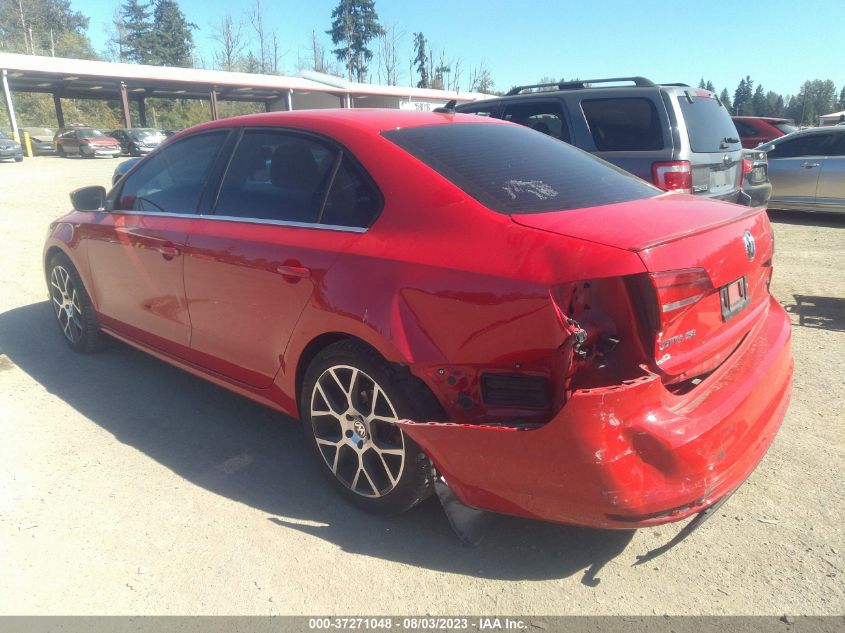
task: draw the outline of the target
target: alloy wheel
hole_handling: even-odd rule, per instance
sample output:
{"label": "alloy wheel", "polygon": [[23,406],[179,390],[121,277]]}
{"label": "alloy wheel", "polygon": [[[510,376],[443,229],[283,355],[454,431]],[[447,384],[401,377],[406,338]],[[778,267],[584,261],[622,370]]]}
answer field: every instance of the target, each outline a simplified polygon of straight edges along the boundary
{"label": "alloy wheel", "polygon": [[335,477],[350,490],[364,497],[373,498],[383,497],[394,489],[402,476],[406,455],[404,434],[395,423],[398,419],[395,409],[387,395],[374,379],[358,368],[346,365],[335,365],[325,370],[317,380],[312,391],[310,408],[312,428],[320,454]]}
{"label": "alloy wheel", "polygon": [[83,320],[80,296],[67,269],[60,265],[55,265],[52,270],[50,278],[50,289],[51,297],[56,314],[64,335],[73,344],[79,342],[83,334]]}

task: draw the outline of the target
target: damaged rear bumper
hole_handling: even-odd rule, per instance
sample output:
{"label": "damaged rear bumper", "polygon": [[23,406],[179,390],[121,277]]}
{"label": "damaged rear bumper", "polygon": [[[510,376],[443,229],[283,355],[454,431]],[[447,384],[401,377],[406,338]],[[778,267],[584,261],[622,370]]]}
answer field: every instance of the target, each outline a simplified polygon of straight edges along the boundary
{"label": "damaged rear bumper", "polygon": [[633,528],[680,520],[705,510],[738,487],[756,467],[773,440],[785,414],[791,393],[793,361],[790,346],[790,322],[783,308],[772,298],[765,317],[749,334],[731,358],[690,393],[678,397],[666,390],[657,376],[650,374],[617,386],[576,391],[557,415],[545,425],[527,430],[509,426],[401,421],[404,431],[424,449],[462,503],[478,509],[570,524],[608,528]]}

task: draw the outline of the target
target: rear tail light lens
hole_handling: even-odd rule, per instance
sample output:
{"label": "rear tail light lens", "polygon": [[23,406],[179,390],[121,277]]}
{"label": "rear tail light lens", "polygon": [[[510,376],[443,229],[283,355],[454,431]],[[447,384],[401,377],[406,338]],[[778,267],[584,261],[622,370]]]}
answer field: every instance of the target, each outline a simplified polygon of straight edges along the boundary
{"label": "rear tail light lens", "polygon": [[670,323],[714,289],[706,270],[698,268],[680,270],[652,273],[648,274],[656,291],[658,307],[659,329],[662,330]]}
{"label": "rear tail light lens", "polygon": [[671,161],[669,162],[660,162],[652,164],[652,170],[653,182],[657,187],[666,191],[671,191],[685,193],[692,193],[692,179],[691,166],[688,161]]}
{"label": "rear tail light lens", "polygon": [[744,183],[746,178],[752,173],[753,169],[753,162],[747,158],[742,159],[742,167],[739,184],[741,188]]}

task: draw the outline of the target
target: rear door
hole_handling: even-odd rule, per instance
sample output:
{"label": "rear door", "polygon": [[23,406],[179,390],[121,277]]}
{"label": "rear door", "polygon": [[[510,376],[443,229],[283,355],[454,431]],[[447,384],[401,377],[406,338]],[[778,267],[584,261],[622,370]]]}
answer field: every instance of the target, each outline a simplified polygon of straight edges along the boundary
{"label": "rear door", "polygon": [[303,308],[323,282],[326,271],[370,223],[381,208],[381,196],[349,155],[322,137],[277,129],[245,129],[222,181],[214,213],[197,221],[187,243],[184,276],[192,330],[191,361],[245,384],[259,388],[269,388],[280,367],[286,346]]}
{"label": "rear door", "polygon": [[845,208],[845,133],[838,133],[833,135],[827,154],[821,165],[816,194],[815,203],[820,206],[839,208]]}
{"label": "rear door", "polygon": [[183,283],[183,254],[188,234],[196,220],[196,216],[209,174],[228,134],[228,129],[191,135],[178,141],[145,162],[124,179],[109,201],[110,211],[101,213],[97,219],[86,227],[90,267],[92,272],[94,301],[104,324],[119,332],[174,355],[186,356],[190,339],[190,327]]}
{"label": "rear door", "polygon": [[771,200],[789,206],[813,205],[816,200],[816,193],[823,164],[832,147],[833,133],[814,133],[801,135],[777,143],[774,149],[768,152],[769,166],[769,176],[773,188]]}
{"label": "rear door", "polygon": [[742,146],[735,126],[726,108],[712,94],[686,91],[682,94],[673,96],[679,111],[679,131],[688,139],[688,146],[680,152],[679,158],[689,160],[692,172],[692,189],[695,194],[735,201],[739,193],[742,162]]}

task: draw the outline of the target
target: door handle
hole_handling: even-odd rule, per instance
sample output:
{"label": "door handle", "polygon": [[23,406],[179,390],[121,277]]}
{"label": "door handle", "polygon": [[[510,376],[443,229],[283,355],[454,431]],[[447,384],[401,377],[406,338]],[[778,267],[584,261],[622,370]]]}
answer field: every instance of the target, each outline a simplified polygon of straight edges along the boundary
{"label": "door handle", "polygon": [[298,265],[291,265],[285,264],[277,267],[277,271],[288,281],[295,283],[300,279],[309,278],[311,275],[311,271],[309,268]]}
{"label": "door handle", "polygon": [[802,165],[805,169],[809,169],[814,168],[819,166],[819,163],[804,162]]}
{"label": "door handle", "polygon": [[171,245],[166,245],[158,247],[159,252],[162,254],[163,258],[169,261],[176,257],[180,255],[181,251],[178,247]]}

